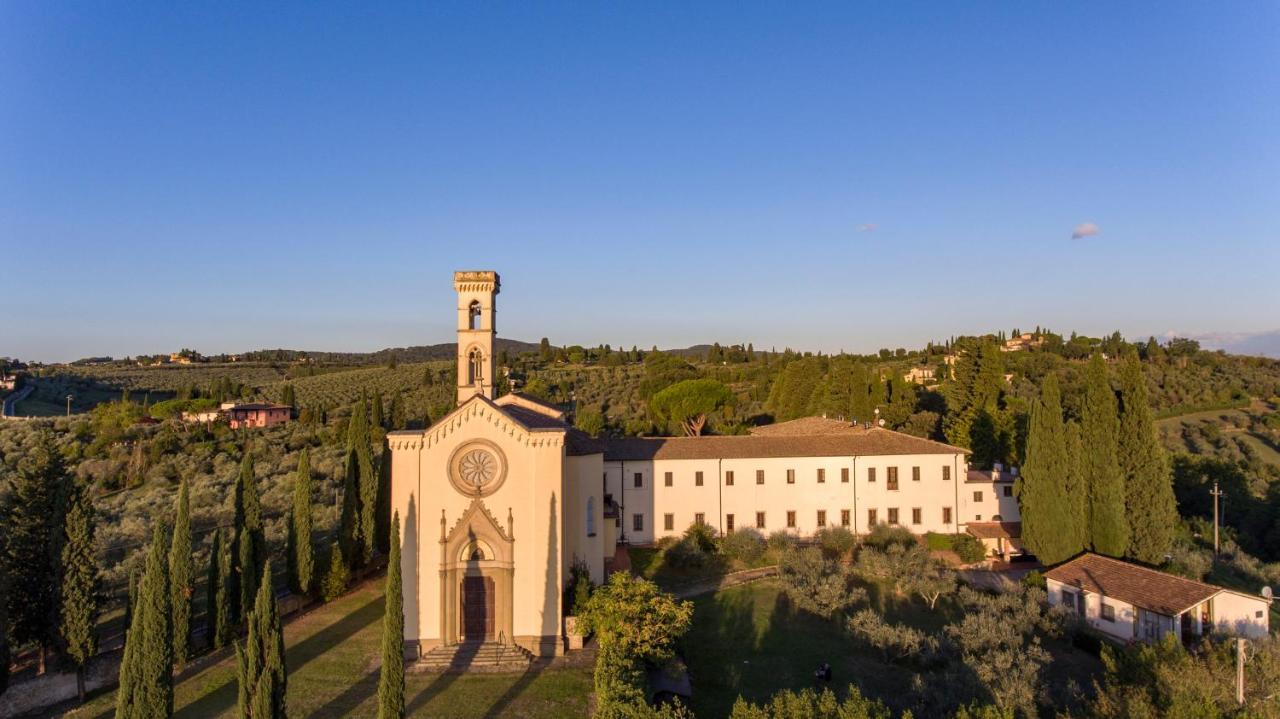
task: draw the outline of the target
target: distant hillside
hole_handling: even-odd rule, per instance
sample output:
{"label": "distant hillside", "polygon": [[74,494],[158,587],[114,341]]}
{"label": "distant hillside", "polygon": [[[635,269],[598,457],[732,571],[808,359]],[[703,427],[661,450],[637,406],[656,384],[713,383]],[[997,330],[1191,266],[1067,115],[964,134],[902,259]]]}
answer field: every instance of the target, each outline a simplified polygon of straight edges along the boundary
{"label": "distant hillside", "polygon": [[[456,356],[457,343],[442,343],[431,345],[391,348],[386,348],[373,352],[335,352],[282,349],[265,349],[248,352],[241,355],[242,359],[248,361],[295,361],[306,358],[316,362],[344,365],[383,364],[394,358],[399,362],[421,362],[452,359]],[[539,351],[539,344],[501,338],[497,338],[495,344],[496,350],[516,354]]]}

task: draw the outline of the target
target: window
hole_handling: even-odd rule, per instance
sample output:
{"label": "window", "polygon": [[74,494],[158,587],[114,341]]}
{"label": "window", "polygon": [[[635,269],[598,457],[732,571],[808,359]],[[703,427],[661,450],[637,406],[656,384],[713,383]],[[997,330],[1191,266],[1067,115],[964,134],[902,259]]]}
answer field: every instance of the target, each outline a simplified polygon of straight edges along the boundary
{"label": "window", "polygon": [[942,522],[945,524],[950,524],[952,521],[952,507],[942,507]]}
{"label": "window", "polygon": [[841,526],[846,527],[850,526],[851,520],[850,514],[850,510],[844,509],[846,510],[841,510]]}
{"label": "window", "polygon": [[694,517],[695,524],[701,525],[705,524],[705,513],[695,513],[695,519]]}
{"label": "window", "polygon": [[664,484],[667,488],[673,486],[673,472],[664,472]]}
{"label": "window", "polygon": [[893,524],[898,524],[898,508],[888,508],[888,523]]}
{"label": "window", "polygon": [[644,519],[642,514],[636,513],[638,514],[633,514],[633,531],[640,532],[644,531]]}
{"label": "window", "polygon": [[596,534],[595,523],[595,514],[594,497],[589,495],[587,502],[586,509],[586,519],[587,533],[589,537],[594,537]]}
{"label": "window", "polygon": [[633,473],[633,488],[643,488],[643,473],[639,472]]}
{"label": "window", "polygon": [[668,513],[664,515],[664,530],[669,531],[674,531],[674,514]]}
{"label": "window", "polygon": [[886,484],[888,490],[898,490],[898,468],[896,467],[888,467],[886,473]]}
{"label": "window", "polygon": [[795,515],[796,517],[795,510],[788,510],[786,513],[786,524],[787,528],[795,528],[796,524]]}
{"label": "window", "polygon": [[1102,619],[1111,622],[1115,622],[1115,611],[1114,607],[1104,602],[1101,604],[1100,613]]}
{"label": "window", "polygon": [[759,485],[763,485],[765,482],[765,477],[764,470],[756,470],[756,483]]}
{"label": "window", "polygon": [[920,467],[918,466],[912,466],[912,481],[920,481],[921,476]]}
{"label": "window", "polygon": [[951,467],[943,465],[942,470],[942,477],[943,481],[949,481],[951,478]]}
{"label": "window", "polygon": [[1011,485],[1007,485],[1002,488],[1002,493],[1004,497],[1013,497],[1013,489]]}
{"label": "window", "polygon": [[981,503],[983,500],[983,492],[979,491],[975,491],[973,494],[973,501],[976,503]]}
{"label": "window", "polygon": [[922,508],[912,508],[912,525],[918,525],[922,523]]}
{"label": "window", "polygon": [[735,528],[734,514],[725,514],[725,527],[727,533],[732,533]]}
{"label": "window", "polygon": [[795,469],[786,469],[786,480],[788,484],[795,484]]}
{"label": "window", "polygon": [[825,483],[825,468],[817,468],[817,483]]}
{"label": "window", "polygon": [[765,512],[756,512],[756,529],[765,529],[766,525],[765,520]]}
{"label": "window", "polygon": [[870,483],[874,483],[876,480],[876,468],[870,466],[867,471],[867,481]]}
{"label": "window", "polygon": [[1264,616],[1264,611],[1262,610],[1257,610],[1255,613],[1255,618],[1258,619],[1262,619]]}
{"label": "window", "polygon": [[868,519],[868,527],[873,527],[878,521],[876,509],[868,509],[867,513]]}
{"label": "window", "polygon": [[734,486],[734,472],[731,470],[725,472],[725,486]]}
{"label": "window", "polygon": [[817,527],[826,527],[826,512],[823,510],[817,510]]}
{"label": "window", "polygon": [[472,300],[468,308],[468,325],[467,329],[472,330],[476,330],[480,329],[480,325],[481,305],[479,301]]}
{"label": "window", "polygon": [[976,515],[975,516],[974,521],[981,521],[982,519],[982,515],[978,514]]}
{"label": "window", "polygon": [[849,480],[849,468],[845,467],[841,469],[841,482],[846,484]]}
{"label": "window", "polygon": [[469,362],[468,377],[470,385],[480,384],[482,380],[483,370],[483,357],[480,349],[473,349],[469,355]]}
{"label": "window", "polygon": [[704,475],[702,471],[695,471],[695,486],[703,486],[704,482]]}

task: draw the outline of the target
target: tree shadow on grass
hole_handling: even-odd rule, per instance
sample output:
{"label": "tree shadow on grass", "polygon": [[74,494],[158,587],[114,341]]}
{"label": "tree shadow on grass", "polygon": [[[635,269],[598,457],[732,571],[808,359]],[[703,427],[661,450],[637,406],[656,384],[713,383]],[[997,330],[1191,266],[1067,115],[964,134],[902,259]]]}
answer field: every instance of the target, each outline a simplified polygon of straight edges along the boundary
{"label": "tree shadow on grass", "polygon": [[[293,674],[311,661],[380,619],[384,612],[384,597],[378,596],[327,627],[318,630],[306,639],[286,649],[286,666],[289,673]],[[220,714],[233,708],[237,698],[236,678],[233,673],[230,679],[174,712],[174,717],[206,717]],[[376,690],[376,672],[374,672],[374,685]]]}
{"label": "tree shadow on grass", "polygon": [[489,708],[484,715],[485,719],[493,719],[497,717],[533,683],[545,670],[547,665],[546,661],[539,660],[532,663],[529,667]]}
{"label": "tree shadow on grass", "polygon": [[369,698],[377,693],[380,679],[380,668],[376,668],[355,682],[342,693],[309,714],[312,719],[320,719],[324,717],[335,717],[354,716],[356,708]]}

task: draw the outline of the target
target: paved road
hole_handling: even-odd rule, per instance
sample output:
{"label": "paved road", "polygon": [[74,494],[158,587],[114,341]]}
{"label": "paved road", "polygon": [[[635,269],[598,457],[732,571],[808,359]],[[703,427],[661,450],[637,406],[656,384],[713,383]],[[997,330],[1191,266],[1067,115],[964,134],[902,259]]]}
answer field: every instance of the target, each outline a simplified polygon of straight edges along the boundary
{"label": "paved road", "polygon": [[3,402],[3,406],[1,414],[5,417],[15,417],[15,408],[17,403],[23,400],[33,392],[35,388],[34,385],[28,384],[21,389],[5,398]]}

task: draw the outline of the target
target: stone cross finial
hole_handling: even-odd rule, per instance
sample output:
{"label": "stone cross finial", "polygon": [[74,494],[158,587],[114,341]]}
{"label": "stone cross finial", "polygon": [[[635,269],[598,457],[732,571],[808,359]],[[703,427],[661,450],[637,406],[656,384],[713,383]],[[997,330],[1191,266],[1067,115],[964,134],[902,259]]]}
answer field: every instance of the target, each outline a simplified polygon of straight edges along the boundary
{"label": "stone cross finial", "polygon": [[514,541],[514,521],[512,509],[513,508],[509,507],[508,516],[508,538]]}
{"label": "stone cross finial", "polygon": [[441,513],[441,533],[440,540],[442,543],[446,541],[447,537],[447,528],[445,512],[444,508],[442,508]]}

